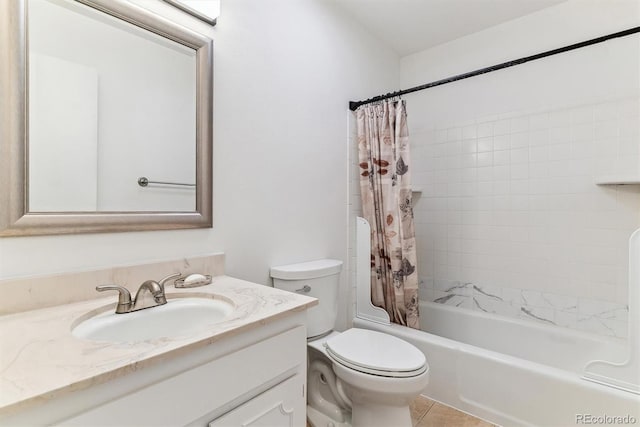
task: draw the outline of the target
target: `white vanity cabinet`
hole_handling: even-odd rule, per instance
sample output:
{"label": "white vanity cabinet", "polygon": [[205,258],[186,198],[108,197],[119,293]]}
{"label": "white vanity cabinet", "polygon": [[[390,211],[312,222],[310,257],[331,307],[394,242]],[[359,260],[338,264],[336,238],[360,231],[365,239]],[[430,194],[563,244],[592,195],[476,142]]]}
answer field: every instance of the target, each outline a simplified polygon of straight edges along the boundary
{"label": "white vanity cabinet", "polygon": [[194,350],[184,349],[184,354],[164,358],[153,365],[137,370],[132,366],[132,372],[98,385],[73,392],[7,419],[0,419],[0,425],[118,426],[186,426],[237,427],[241,426],[304,427],[306,422],[306,329],[304,323],[304,310],[232,335]]}
{"label": "white vanity cabinet", "polygon": [[304,378],[298,374],[231,411],[209,423],[208,427],[248,426],[257,427],[292,427],[305,425],[306,419],[306,401],[300,399],[300,391],[304,389]]}

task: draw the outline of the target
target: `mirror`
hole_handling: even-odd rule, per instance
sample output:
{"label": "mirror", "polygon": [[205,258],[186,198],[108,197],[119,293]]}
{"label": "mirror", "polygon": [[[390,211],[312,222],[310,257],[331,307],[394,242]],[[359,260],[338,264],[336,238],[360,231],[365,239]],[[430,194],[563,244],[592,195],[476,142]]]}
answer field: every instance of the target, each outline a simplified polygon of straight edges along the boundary
{"label": "mirror", "polygon": [[0,109],[0,155],[0,201],[3,207],[0,216],[0,236],[211,227],[212,79],[212,40],[171,22],[144,9],[120,0],[8,0],[0,6],[0,26],[6,34],[0,39],[0,53],[9,60],[9,67],[2,70]]}

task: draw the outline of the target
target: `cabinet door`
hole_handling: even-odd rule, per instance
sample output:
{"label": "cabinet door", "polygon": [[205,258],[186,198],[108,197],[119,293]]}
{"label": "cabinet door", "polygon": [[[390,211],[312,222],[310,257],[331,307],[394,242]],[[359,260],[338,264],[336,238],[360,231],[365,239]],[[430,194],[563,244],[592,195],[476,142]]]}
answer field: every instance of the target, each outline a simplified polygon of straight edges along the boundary
{"label": "cabinet door", "polygon": [[304,394],[304,379],[302,375],[298,374],[294,376],[227,413],[209,423],[209,427],[285,427],[304,427],[306,422],[306,398]]}

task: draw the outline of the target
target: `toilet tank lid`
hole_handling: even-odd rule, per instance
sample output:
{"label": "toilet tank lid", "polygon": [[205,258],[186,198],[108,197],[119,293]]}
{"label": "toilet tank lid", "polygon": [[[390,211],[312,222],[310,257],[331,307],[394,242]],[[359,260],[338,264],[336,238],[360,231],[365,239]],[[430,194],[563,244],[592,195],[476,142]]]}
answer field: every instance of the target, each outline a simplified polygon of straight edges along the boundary
{"label": "toilet tank lid", "polygon": [[274,267],[270,268],[270,274],[272,278],[288,280],[294,280],[318,278],[339,273],[341,270],[343,262],[339,260],[329,259],[323,259],[314,261]]}

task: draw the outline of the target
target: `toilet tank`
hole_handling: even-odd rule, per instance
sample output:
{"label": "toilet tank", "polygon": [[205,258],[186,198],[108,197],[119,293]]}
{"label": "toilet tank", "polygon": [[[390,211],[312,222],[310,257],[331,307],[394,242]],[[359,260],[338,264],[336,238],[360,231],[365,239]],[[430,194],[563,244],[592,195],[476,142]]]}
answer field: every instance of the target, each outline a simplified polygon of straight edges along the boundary
{"label": "toilet tank", "polygon": [[297,293],[319,299],[319,304],[307,310],[307,337],[313,338],[330,332],[334,327],[337,315],[339,278],[343,263],[339,260],[325,259],[309,262],[272,267],[270,273],[275,288]]}

